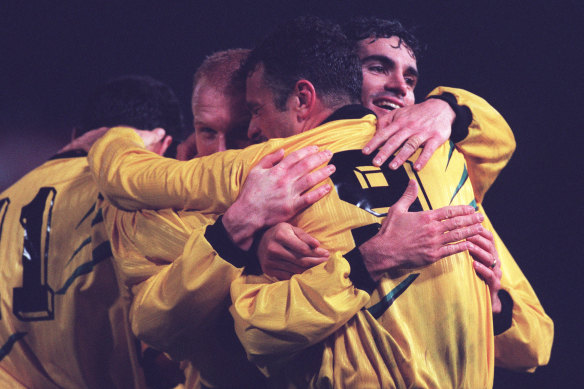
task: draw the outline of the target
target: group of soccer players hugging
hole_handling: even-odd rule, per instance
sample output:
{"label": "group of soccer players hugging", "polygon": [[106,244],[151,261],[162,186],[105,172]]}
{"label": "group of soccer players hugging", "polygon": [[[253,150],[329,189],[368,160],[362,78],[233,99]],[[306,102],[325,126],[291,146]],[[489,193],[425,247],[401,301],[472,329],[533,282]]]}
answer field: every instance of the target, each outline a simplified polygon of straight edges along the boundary
{"label": "group of soccer players hugging", "polygon": [[148,76],[130,75],[111,80],[89,96],[75,140],[0,194],[0,337],[0,388],[492,388],[495,366],[529,372],[549,361],[554,328],[529,283],[488,220],[481,200],[516,148],[512,131],[500,114],[483,99],[459,88],[438,87],[417,104],[414,97],[421,45],[399,21],[359,16],[339,25],[310,15],[281,23],[253,49],[231,49],[210,54],[195,71],[192,98],[194,131],[185,131],[179,101],[167,85]]}

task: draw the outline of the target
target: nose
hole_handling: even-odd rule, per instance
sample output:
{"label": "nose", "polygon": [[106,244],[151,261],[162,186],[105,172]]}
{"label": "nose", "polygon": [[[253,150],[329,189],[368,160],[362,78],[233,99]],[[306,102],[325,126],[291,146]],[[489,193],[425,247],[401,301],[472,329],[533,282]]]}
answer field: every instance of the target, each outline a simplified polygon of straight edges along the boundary
{"label": "nose", "polygon": [[249,123],[247,135],[249,140],[253,141],[260,137],[261,133],[260,129],[256,124],[254,119],[253,116]]}
{"label": "nose", "polygon": [[218,137],[217,142],[217,146],[216,144],[217,151],[223,151],[227,150],[226,143],[226,139],[224,135],[222,135]]}
{"label": "nose", "polygon": [[394,93],[399,96],[404,96],[407,94],[407,90],[408,86],[405,79],[402,75],[397,72],[391,72],[386,78],[384,87],[386,91],[390,91]]}

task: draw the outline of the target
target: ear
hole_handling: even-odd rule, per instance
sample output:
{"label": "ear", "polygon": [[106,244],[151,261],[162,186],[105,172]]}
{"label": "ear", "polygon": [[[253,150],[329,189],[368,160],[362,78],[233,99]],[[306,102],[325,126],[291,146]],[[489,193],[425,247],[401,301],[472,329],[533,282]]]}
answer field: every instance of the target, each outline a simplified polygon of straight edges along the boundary
{"label": "ear", "polygon": [[315,107],[317,100],[316,92],[314,86],[310,81],[302,79],[296,82],[294,92],[296,98],[295,102],[298,121],[302,121],[309,117],[312,111]]}

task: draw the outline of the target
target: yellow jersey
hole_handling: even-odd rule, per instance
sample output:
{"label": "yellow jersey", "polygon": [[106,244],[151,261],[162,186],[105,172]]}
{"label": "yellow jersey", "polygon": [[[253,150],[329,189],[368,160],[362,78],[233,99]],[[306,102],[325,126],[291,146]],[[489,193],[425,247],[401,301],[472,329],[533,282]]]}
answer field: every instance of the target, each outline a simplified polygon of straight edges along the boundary
{"label": "yellow jersey", "polygon": [[127,317],[129,297],[120,293],[113,264],[110,245],[104,229],[101,211],[97,206],[98,193],[84,156],[73,158],[62,158],[51,160],[32,171],[0,195],[0,254],[3,259],[0,265],[0,388],[141,388],[145,385],[142,371],[138,361],[136,339],[131,335]]}

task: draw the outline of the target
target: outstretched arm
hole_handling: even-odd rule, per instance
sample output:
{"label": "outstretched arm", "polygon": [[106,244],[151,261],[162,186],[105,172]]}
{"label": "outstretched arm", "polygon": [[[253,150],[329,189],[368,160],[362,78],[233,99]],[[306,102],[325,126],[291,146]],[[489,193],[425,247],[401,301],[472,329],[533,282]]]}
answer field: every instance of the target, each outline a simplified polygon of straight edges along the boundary
{"label": "outstretched arm", "polygon": [[[257,169],[251,177],[260,176],[268,179],[262,189],[270,189],[267,193],[275,200],[302,187],[306,190],[297,195],[294,202],[288,205],[290,212],[297,212],[326,194],[327,185],[315,191],[307,191],[311,184],[317,184],[331,174],[331,167],[327,166],[311,173],[308,169],[312,164],[299,160],[314,154],[324,163],[331,155],[312,146],[300,148],[283,159],[283,153],[279,151],[276,143],[267,143],[249,147],[244,150],[231,150],[206,157],[193,159],[189,161],[180,161],[162,157],[145,149],[143,141],[135,130],[125,127],[119,127],[111,129],[95,143],[88,155],[90,169],[102,194],[113,204],[119,208],[127,210],[150,209],[193,209],[211,213],[222,214],[234,203],[242,189],[243,181],[253,166],[259,163],[262,156],[272,152],[279,153],[278,162],[272,166]],[[262,165],[270,165],[270,157],[275,162],[274,158],[266,155]],[[289,162],[296,155],[303,155],[294,162]],[[251,204],[248,200],[246,204],[257,208],[258,204]],[[269,179],[278,176],[281,181]],[[267,219],[265,212],[259,216]],[[260,221],[269,223],[269,219]]]}

